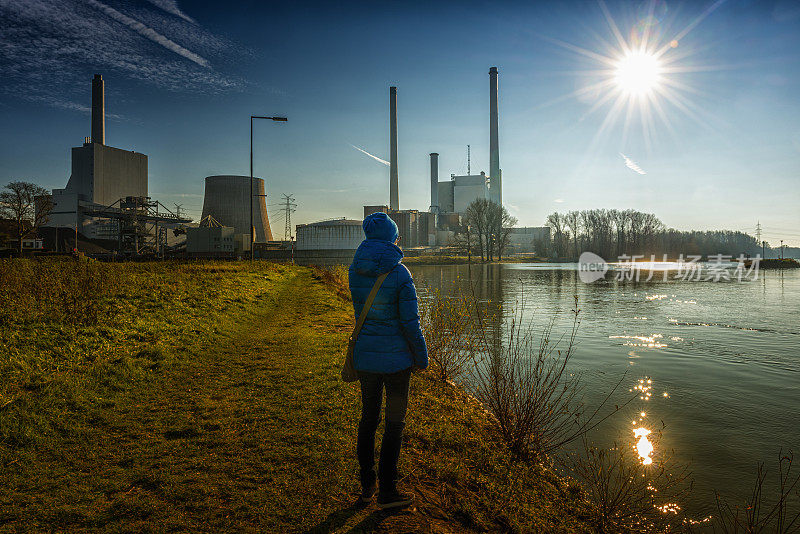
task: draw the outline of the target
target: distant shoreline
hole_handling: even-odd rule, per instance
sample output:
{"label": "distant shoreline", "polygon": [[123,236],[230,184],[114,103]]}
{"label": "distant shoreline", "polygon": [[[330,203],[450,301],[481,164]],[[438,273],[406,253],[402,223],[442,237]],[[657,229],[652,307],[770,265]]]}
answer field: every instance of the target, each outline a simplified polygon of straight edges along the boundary
{"label": "distant shoreline", "polygon": [[[471,259],[466,256],[452,256],[423,255],[419,256],[407,256],[402,259],[403,263],[407,265],[428,265],[432,266],[441,265],[465,265],[469,264],[482,265],[502,264],[547,263],[559,264],[578,263],[573,259],[565,260],[563,259],[559,260],[543,258],[524,258],[514,257],[504,258],[498,261],[483,262],[478,258],[472,257]],[[759,263],[759,269],[791,269],[800,268],[800,261],[792,258],[787,258],[783,259],[761,259]],[[635,263],[650,263],[643,260]],[[667,262],[673,263],[674,259]],[[704,263],[709,260],[703,260]]]}

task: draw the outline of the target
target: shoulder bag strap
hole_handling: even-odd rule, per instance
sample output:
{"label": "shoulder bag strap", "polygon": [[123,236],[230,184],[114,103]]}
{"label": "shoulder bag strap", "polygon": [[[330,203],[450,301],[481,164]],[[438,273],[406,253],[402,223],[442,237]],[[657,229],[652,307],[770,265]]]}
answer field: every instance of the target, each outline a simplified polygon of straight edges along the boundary
{"label": "shoulder bag strap", "polygon": [[366,319],[368,312],[371,307],[376,296],[384,280],[385,280],[389,273],[388,272],[379,276],[376,280],[366,300],[363,308],[353,332],[351,339],[355,340],[359,333]]}

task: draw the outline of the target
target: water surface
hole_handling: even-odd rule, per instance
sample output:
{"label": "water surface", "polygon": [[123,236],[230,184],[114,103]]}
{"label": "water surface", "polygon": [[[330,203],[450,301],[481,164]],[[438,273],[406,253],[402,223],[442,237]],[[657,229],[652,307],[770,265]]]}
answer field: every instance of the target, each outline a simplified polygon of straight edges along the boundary
{"label": "water surface", "polygon": [[582,374],[588,403],[597,402],[628,371],[617,400],[638,392],[638,397],[591,437],[600,444],[609,445],[614,441],[635,444],[642,439],[635,429],[663,430],[658,449],[673,450],[678,461],[690,462],[696,489],[683,505],[697,517],[715,513],[714,489],[742,500],[750,494],[758,462],[764,461],[774,474],[779,449],[800,451],[800,270],[760,271],[758,280],[745,282],[691,282],[656,276],[652,281],[602,281],[591,284],[580,282],[575,264],[499,264],[479,266],[410,266],[418,284],[446,291],[473,286],[480,299],[500,304],[506,318],[515,305],[521,305],[539,328],[555,314],[561,316],[560,327],[567,328],[575,294],[578,298],[581,322],[578,335],[578,346],[571,361],[571,370]]}

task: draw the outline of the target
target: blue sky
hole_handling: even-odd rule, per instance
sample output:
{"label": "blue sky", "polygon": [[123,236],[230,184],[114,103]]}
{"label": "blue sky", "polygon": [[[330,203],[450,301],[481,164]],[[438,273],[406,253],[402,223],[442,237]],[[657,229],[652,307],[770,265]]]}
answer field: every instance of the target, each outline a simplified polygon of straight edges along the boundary
{"label": "blue sky", "polygon": [[[0,0],[0,183],[23,178],[50,188],[65,186],[69,173],[69,150],[89,134],[90,79],[98,71],[106,79],[107,144],[148,154],[151,195],[169,206],[178,202],[199,218],[205,175],[248,174],[248,115],[277,114],[289,116],[288,124],[258,122],[255,134],[255,173],[266,178],[270,204],[291,192],[299,204],[293,223],[304,223],[331,217],[360,217],[363,204],[388,203],[388,168],[351,147],[357,146],[388,160],[388,86],[398,85],[400,208],[428,209],[429,152],[440,153],[440,178],[466,172],[466,144],[471,145],[473,171],[488,170],[488,67],[500,69],[500,154],[506,205],[523,225],[541,225],[550,212],[592,208],[631,208],[655,213],[669,226],[680,228],[753,230],[760,219],[766,240],[800,245],[800,10],[795,2],[505,2],[434,2],[305,3],[73,0]],[[617,58],[621,53],[609,17],[627,43],[648,34],[651,49],[664,45],[662,85],[670,96],[655,96],[662,110],[643,131],[638,104],[632,106],[628,130],[624,129],[627,104],[603,126],[614,99],[602,103],[605,91],[579,91],[610,76],[591,52]],[[627,156],[645,175],[629,167],[621,154]],[[279,230],[284,224],[276,215],[272,225]]]}

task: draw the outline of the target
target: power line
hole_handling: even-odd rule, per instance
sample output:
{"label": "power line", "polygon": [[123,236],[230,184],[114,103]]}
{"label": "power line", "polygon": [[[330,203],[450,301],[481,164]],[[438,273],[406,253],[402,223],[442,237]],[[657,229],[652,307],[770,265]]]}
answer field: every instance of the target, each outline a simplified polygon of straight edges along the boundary
{"label": "power line", "polygon": [[292,238],[291,225],[291,213],[295,212],[297,205],[293,196],[284,194],[283,193],[282,197],[284,201],[284,208],[283,208],[285,220],[285,227],[284,240],[288,241]]}

